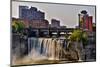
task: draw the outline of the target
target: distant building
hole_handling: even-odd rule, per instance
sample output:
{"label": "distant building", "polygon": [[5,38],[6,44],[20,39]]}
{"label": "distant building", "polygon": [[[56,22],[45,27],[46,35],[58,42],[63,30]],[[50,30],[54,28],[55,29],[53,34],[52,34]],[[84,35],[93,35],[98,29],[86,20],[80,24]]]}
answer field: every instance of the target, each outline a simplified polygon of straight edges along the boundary
{"label": "distant building", "polygon": [[80,12],[82,13],[80,14],[79,15],[79,28],[80,28],[90,31],[91,33],[93,29],[92,28],[93,17],[88,15],[86,11],[84,10]]}
{"label": "distant building", "polygon": [[60,28],[64,29],[68,27],[65,26],[60,26]]}
{"label": "distant building", "polygon": [[55,19],[52,19],[51,22],[51,27],[56,28],[60,28],[60,21]]}
{"label": "distant building", "polygon": [[22,20],[23,15],[22,14],[24,9],[28,9],[28,6],[19,6],[19,18],[21,18]]}
{"label": "distant building", "polygon": [[93,29],[93,17],[91,16],[89,16],[89,22],[88,20],[89,24],[89,31],[91,31],[92,33]]}
{"label": "distant building", "polygon": [[23,22],[25,26],[25,28],[29,28],[31,26],[33,28],[47,28],[49,26],[49,22],[46,20],[45,19],[45,13],[40,11],[35,7],[30,7],[30,8],[27,6],[19,6],[19,20],[20,18]]}
{"label": "distant building", "polygon": [[23,23],[25,26],[25,28],[29,28],[30,24],[30,21],[26,19],[25,20],[24,18]]}
{"label": "distant building", "polygon": [[30,24],[32,28],[48,28],[49,26],[49,22],[46,20],[34,20],[30,21]]}
{"label": "distant building", "polygon": [[49,22],[46,20],[30,20],[32,21],[25,19],[13,18],[12,19],[13,23],[14,21],[18,22],[22,22],[25,26],[25,28],[30,28],[28,27],[37,28],[48,28],[49,26]]}
{"label": "distant building", "polygon": [[45,18],[45,13],[38,10],[37,9],[36,7],[32,7],[30,8],[27,6],[19,6],[19,18],[21,19],[34,20],[44,20]]}

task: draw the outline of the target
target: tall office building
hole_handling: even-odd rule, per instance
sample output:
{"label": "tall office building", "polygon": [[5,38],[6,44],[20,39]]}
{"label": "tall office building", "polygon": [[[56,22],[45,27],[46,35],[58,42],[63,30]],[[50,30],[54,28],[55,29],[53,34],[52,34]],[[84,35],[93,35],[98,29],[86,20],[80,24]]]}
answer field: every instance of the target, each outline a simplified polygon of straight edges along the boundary
{"label": "tall office building", "polygon": [[32,7],[30,8],[27,6],[19,6],[19,18],[21,19],[34,20],[44,20],[45,18],[45,13],[38,10],[37,9],[36,7]]}
{"label": "tall office building", "polygon": [[87,30],[91,32],[92,32],[92,27],[93,17],[88,15],[87,13],[88,12],[84,10],[80,12],[82,13],[79,14],[79,28],[81,28],[85,30]]}
{"label": "tall office building", "polygon": [[24,9],[28,9],[28,6],[19,6],[19,18],[22,19],[23,8]]}

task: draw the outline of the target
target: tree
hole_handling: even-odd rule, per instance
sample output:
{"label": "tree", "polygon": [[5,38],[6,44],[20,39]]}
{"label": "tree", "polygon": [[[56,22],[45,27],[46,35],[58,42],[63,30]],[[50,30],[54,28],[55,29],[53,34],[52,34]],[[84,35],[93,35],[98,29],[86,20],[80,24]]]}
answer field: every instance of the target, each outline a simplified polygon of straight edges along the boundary
{"label": "tree", "polygon": [[82,39],[83,47],[85,47],[87,45],[88,41],[88,34],[85,32],[83,32],[82,35]]}
{"label": "tree", "polygon": [[81,30],[82,29],[76,29],[78,30],[74,30],[73,32],[70,36],[70,40],[72,44],[69,46],[73,46],[75,48],[72,48],[76,50],[74,51],[77,51],[77,55],[78,55],[80,60],[82,60],[81,56],[82,52],[83,49],[86,44],[87,44],[88,36],[86,32]]}
{"label": "tree", "polygon": [[21,32],[24,28],[26,26],[22,23],[24,22],[18,21],[13,21],[12,24],[12,30],[17,32]]}
{"label": "tree", "polygon": [[79,29],[77,30],[73,30],[75,31],[71,34],[70,39],[72,41],[82,42],[84,46],[85,45],[87,44],[88,36],[86,32]]}
{"label": "tree", "polygon": [[77,42],[81,41],[82,35],[82,31],[80,30],[73,30],[75,31],[71,34],[70,39],[72,41],[79,41]]}
{"label": "tree", "polygon": [[17,29],[20,33],[24,28],[24,24],[22,22],[18,22],[17,25],[18,25],[18,29]]}

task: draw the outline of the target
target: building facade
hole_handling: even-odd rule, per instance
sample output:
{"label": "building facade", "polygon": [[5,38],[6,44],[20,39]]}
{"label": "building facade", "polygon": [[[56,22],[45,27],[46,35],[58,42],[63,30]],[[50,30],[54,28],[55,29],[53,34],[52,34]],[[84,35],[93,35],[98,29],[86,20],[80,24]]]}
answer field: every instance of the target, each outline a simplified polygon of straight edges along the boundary
{"label": "building facade", "polygon": [[47,28],[49,26],[49,22],[45,19],[45,13],[39,10],[35,7],[30,7],[30,8],[27,6],[19,6],[19,20],[20,18],[23,22],[25,26],[25,28],[29,28],[31,26],[33,28]]}
{"label": "building facade", "polygon": [[54,28],[60,28],[60,21],[55,19],[51,19],[51,27]]}
{"label": "building facade", "polygon": [[93,21],[93,17],[88,15],[87,12],[83,11],[82,11],[80,15],[79,13],[79,28],[81,28],[89,31],[92,32],[92,27],[93,29],[92,25]]}
{"label": "building facade", "polygon": [[32,28],[48,28],[49,26],[49,22],[46,20],[34,20],[30,21],[30,24]]}
{"label": "building facade", "polygon": [[22,19],[35,20],[44,20],[45,18],[45,13],[38,10],[37,9],[36,7],[32,7],[30,8],[27,6],[19,6],[19,18]]}

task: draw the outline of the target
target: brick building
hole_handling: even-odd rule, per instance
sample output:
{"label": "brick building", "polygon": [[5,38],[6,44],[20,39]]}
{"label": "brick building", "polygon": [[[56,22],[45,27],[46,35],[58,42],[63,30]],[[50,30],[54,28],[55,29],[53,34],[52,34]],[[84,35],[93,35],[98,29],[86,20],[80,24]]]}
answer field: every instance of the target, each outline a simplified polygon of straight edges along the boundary
{"label": "brick building", "polygon": [[46,20],[34,20],[30,21],[30,24],[32,28],[48,28],[49,26],[49,22]]}
{"label": "brick building", "polygon": [[82,13],[80,14],[79,15],[79,28],[85,29],[91,32],[92,32],[92,27],[93,29],[92,25],[93,21],[93,17],[88,15],[86,11],[85,10],[80,12]]}

